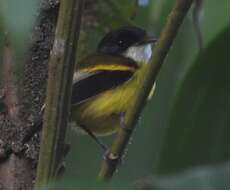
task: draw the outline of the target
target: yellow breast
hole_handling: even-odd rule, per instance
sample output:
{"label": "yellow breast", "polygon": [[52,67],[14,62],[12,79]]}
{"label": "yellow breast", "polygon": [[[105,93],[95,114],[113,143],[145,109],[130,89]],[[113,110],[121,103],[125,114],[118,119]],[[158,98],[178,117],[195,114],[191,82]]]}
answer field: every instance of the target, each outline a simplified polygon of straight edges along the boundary
{"label": "yellow breast", "polygon": [[142,82],[146,65],[142,65],[141,69],[135,72],[132,78],[121,85],[117,87],[102,93],[96,96],[89,99],[83,103],[79,105],[72,107],[72,111],[71,116],[72,119],[77,122],[77,124],[85,126],[91,130],[94,134],[99,135],[108,135],[114,133],[118,129],[119,125],[119,117],[120,113],[126,113],[133,101],[134,97],[136,93],[137,86]]}

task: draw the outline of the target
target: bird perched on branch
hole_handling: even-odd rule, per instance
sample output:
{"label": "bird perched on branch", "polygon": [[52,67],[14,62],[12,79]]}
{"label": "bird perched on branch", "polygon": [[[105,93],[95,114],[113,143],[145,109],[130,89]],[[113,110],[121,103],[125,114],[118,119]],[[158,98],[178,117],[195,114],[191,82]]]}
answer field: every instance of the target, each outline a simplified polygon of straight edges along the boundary
{"label": "bird perched on branch", "polygon": [[[100,143],[96,136],[103,136],[113,134],[119,129],[126,112],[130,109],[130,105],[134,103],[133,101],[136,94],[136,89],[142,82],[145,75],[145,70],[152,54],[152,46],[156,41],[156,39],[148,35],[142,28],[131,26],[125,26],[112,31],[106,34],[104,38],[100,42],[95,53],[85,58],[77,64],[77,68],[73,78],[73,82],[71,106],[71,120],[75,122],[81,128],[85,131],[105,149],[105,146]],[[154,89],[150,94],[151,95]]]}

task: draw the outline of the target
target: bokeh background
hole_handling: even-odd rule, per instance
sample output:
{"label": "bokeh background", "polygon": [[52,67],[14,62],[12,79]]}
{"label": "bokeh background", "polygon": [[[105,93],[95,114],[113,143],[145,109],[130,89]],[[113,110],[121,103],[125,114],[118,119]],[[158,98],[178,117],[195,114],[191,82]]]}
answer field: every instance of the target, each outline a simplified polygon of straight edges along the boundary
{"label": "bokeh background", "polygon": [[[230,165],[229,166],[230,154],[229,148],[230,144],[230,63],[229,59],[230,47],[230,0],[224,0],[220,1],[210,0],[204,1],[198,16],[203,44],[202,50],[199,46],[198,36],[195,29],[192,13],[194,9],[193,6],[179,31],[174,44],[170,51],[157,79],[156,91],[152,99],[146,106],[139,120],[138,126],[129,145],[124,161],[110,184],[101,184],[95,180],[100,167],[103,154],[96,144],[89,137],[76,134],[69,130],[67,136],[67,140],[71,145],[71,149],[66,159],[66,171],[59,183],[55,185],[57,189],[120,189],[167,190],[194,189],[198,190],[229,189]],[[133,24],[143,27],[150,33],[158,37],[175,2],[171,0],[102,0],[88,1],[83,21],[78,54],[79,59],[94,51],[96,45],[105,32],[122,25]],[[30,39],[30,33],[38,11],[38,1],[22,0],[18,4],[13,0],[0,2],[0,39],[6,29],[10,31],[14,38],[15,51],[19,57],[23,57],[23,49]],[[112,136],[104,139],[109,145],[113,139]],[[2,56],[2,47],[0,52]]]}

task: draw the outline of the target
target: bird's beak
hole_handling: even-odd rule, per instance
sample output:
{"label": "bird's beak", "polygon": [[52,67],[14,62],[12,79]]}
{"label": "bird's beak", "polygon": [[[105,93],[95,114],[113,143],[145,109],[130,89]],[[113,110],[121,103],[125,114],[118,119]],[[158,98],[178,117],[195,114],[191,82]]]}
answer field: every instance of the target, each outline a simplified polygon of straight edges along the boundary
{"label": "bird's beak", "polygon": [[148,35],[145,37],[139,42],[136,44],[139,45],[150,44],[154,44],[157,40],[155,37]]}

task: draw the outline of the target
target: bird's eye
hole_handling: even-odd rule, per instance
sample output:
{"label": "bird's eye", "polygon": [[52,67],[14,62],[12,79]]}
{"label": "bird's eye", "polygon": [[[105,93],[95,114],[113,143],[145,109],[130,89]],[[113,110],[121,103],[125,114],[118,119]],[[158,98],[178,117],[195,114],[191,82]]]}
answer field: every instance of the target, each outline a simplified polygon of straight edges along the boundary
{"label": "bird's eye", "polygon": [[123,44],[123,41],[121,40],[117,43],[122,44]]}
{"label": "bird's eye", "polygon": [[123,40],[119,40],[118,43],[118,44],[120,47],[124,47],[125,45],[124,41]]}

